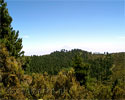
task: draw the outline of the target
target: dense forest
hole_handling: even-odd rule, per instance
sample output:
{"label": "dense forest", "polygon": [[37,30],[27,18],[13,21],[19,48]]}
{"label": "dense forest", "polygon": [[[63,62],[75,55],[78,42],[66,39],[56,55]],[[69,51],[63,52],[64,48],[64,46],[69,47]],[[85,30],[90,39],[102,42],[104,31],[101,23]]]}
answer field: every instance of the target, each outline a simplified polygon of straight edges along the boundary
{"label": "dense forest", "polygon": [[[108,66],[112,67],[114,66],[118,66],[122,69],[124,68],[125,54],[124,52],[118,53],[111,53],[105,52],[104,54],[100,53],[102,54],[93,53],[85,51],[78,49],[74,49],[70,51],[63,49],[60,51],[56,51],[48,55],[39,56],[35,55],[34,55],[30,57],[26,57],[30,59],[30,67],[25,70],[30,72],[30,73],[34,72],[35,73],[44,73],[45,71],[49,74],[54,75],[58,74],[59,71],[63,69],[67,70],[73,67],[73,62],[75,58],[77,55],[81,57],[83,60],[83,62],[88,63],[91,65],[91,70],[93,67],[92,73],[95,70],[99,70],[99,66],[102,66],[100,67],[104,68],[105,64]],[[103,70],[104,70],[104,69],[100,69]],[[115,69],[114,67],[113,69]]]}
{"label": "dense forest", "polygon": [[112,53],[96,54],[78,49],[74,49],[69,51],[63,49],[60,51],[56,51],[48,55],[38,56],[35,55],[31,56],[24,56],[24,51],[22,51],[22,40],[19,36],[19,31],[15,31],[11,25],[12,21],[12,17],[10,16],[6,7],[7,5],[4,0],[0,0],[0,100],[38,100],[65,100],[63,99],[70,100],[85,100],[83,99],[91,100],[89,99],[98,100],[124,100],[125,98],[125,52],[116,53]]}

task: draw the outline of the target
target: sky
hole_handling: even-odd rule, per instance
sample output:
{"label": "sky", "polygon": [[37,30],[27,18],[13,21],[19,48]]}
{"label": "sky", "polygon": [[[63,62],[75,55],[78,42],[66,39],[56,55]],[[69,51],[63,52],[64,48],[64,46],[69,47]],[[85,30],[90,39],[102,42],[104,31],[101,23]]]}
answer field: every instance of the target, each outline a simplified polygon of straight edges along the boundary
{"label": "sky", "polygon": [[75,48],[76,50],[77,48],[91,52],[101,52],[99,53],[108,52],[125,52],[125,1],[123,0],[4,0],[8,3],[7,7],[10,15],[13,19],[12,26],[15,30],[19,30],[20,34],[19,35],[20,38],[23,38],[23,50],[25,51],[25,55],[41,55],[48,54],[54,51],[63,49],[70,50]]}

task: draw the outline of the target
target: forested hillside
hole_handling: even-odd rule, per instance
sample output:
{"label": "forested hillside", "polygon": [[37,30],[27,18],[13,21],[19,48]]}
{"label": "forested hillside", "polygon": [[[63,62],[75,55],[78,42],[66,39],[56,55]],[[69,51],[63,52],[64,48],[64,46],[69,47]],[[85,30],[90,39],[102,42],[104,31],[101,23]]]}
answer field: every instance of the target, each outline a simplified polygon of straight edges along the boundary
{"label": "forested hillside", "polygon": [[50,54],[51,55],[36,56],[34,55],[30,57],[30,67],[25,71],[28,72],[29,70],[29,73],[42,73],[46,72],[51,75],[55,75],[59,73],[58,72],[62,70],[66,70],[66,71],[71,69],[72,67],[73,69],[73,64],[76,56],[78,56],[82,58],[82,62],[90,64],[90,68],[89,68],[91,76],[91,77],[95,78],[99,80],[104,80],[106,78],[105,75],[109,75],[108,76],[112,75],[113,80],[124,78],[123,79],[125,78],[125,59],[125,54],[124,52],[118,53],[112,53],[110,54],[106,52],[107,53],[101,54],[96,54],[82,50],[78,49],[74,49],[70,51],[69,51],[62,49],[61,51],[57,51]]}
{"label": "forested hillside", "polygon": [[125,52],[108,54],[109,53],[101,54],[93,54],[90,52],[84,51],[79,49],[75,49],[70,51],[63,50],[54,52],[49,55],[39,56],[24,56],[24,51],[22,51],[22,40],[19,36],[19,31],[15,31],[11,25],[12,19],[8,12],[7,5],[4,0],[0,0],[0,16],[1,20],[0,21],[0,100],[57,100],[109,100],[124,100],[125,98]]}
{"label": "forested hillside", "polygon": [[[74,49],[70,51],[63,49],[60,51],[56,51],[48,55],[39,56],[35,55],[29,57],[30,59],[30,67],[26,70],[29,71],[30,71],[30,73],[34,72],[34,73],[38,72],[36,73],[41,73],[48,72],[46,73],[54,75],[57,74],[60,70],[64,69],[67,70],[73,67],[73,61],[76,55],[78,55],[82,57],[83,61],[84,62],[89,63],[91,65],[92,73],[95,70],[99,70],[99,69],[99,65],[102,69],[100,69],[100,70],[104,71],[105,64],[109,64],[110,68],[111,66],[116,75],[119,72],[120,75],[124,70],[121,69],[124,69],[125,63],[125,54],[124,52],[118,53],[110,53],[112,54],[107,53],[107,52],[103,54],[102,53],[98,54],[100,53],[97,54],[78,49]],[[115,72],[116,71],[118,72]]]}
{"label": "forested hillside", "polygon": [[91,53],[87,52],[88,51],[83,51],[79,49],[76,49],[69,51],[63,49],[60,51],[56,51],[52,53],[49,55],[38,56],[34,55],[29,58],[31,58],[30,65],[30,69],[27,69],[31,71],[29,72],[33,72],[44,73],[45,71],[49,74],[56,74],[62,69],[68,69],[72,67],[72,62],[75,56],[80,54],[84,59],[85,63],[86,62],[88,61],[88,57],[91,57]]}

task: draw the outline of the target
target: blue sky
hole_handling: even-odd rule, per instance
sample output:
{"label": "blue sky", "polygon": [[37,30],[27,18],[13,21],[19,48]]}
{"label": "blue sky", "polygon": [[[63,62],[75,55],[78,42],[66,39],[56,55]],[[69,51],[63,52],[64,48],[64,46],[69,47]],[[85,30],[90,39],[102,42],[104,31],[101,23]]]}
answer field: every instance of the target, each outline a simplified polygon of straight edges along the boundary
{"label": "blue sky", "polygon": [[47,54],[53,51],[58,50],[65,49],[69,50],[72,49],[77,48],[93,52],[125,52],[125,4],[124,0],[6,0],[8,4],[7,8],[8,8],[10,15],[13,19],[12,25],[15,30],[19,30],[20,32],[20,37],[23,38],[23,50],[25,51],[25,55],[35,55],[33,54],[40,55]]}

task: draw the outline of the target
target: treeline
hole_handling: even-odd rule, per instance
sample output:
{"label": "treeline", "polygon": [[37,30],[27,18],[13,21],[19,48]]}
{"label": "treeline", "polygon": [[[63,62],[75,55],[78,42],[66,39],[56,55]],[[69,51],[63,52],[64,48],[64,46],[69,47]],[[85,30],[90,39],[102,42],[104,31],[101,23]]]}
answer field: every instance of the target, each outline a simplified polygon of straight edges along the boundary
{"label": "treeline", "polygon": [[48,74],[53,75],[59,74],[57,73],[63,69],[67,69],[67,70],[72,67],[72,61],[76,54],[77,56],[80,52],[84,58],[85,62],[86,60],[87,62],[89,55],[92,54],[86,51],[83,51],[79,49],[75,49],[71,51],[68,51],[64,49],[60,50],[62,51],[56,51],[50,54],[51,55],[38,56],[34,55],[30,57],[30,65],[29,69],[26,69],[30,72],[43,73],[46,71]]}
{"label": "treeline", "polygon": [[50,75],[55,75],[63,69],[68,70],[71,68],[73,68],[73,64],[75,57],[79,55],[82,59],[82,62],[87,63],[90,65],[90,71],[91,77],[96,78],[98,80],[106,80],[109,78],[106,76],[110,76],[113,73],[115,75],[117,76],[113,77],[113,79],[116,77],[120,78],[120,76],[124,75],[125,63],[125,54],[124,52],[118,53],[112,53],[110,54],[107,52],[103,54],[96,54],[78,49],[74,49],[70,51],[68,51],[64,49],[60,50],[62,51],[56,51],[52,53],[49,55],[38,56],[34,55],[30,57],[30,68],[29,66],[26,70],[27,73],[42,73],[46,72]]}
{"label": "treeline", "polygon": [[94,99],[101,100],[99,99],[121,100],[125,100],[125,89],[124,85],[125,73],[124,66],[125,68],[125,53],[107,54],[109,53],[103,54],[92,54],[89,52],[74,49],[76,50],[69,51],[63,50],[59,52],[57,51],[49,55],[41,56],[24,57],[24,53],[22,50],[22,39],[18,38],[19,32],[16,32],[11,25],[12,19],[10,16],[6,7],[7,5],[4,0],[0,0],[0,19],[1,17],[0,26],[0,100],[36,100],[40,99],[47,100],[52,99],[50,100],[77,99],[79,100],[84,99]]}

